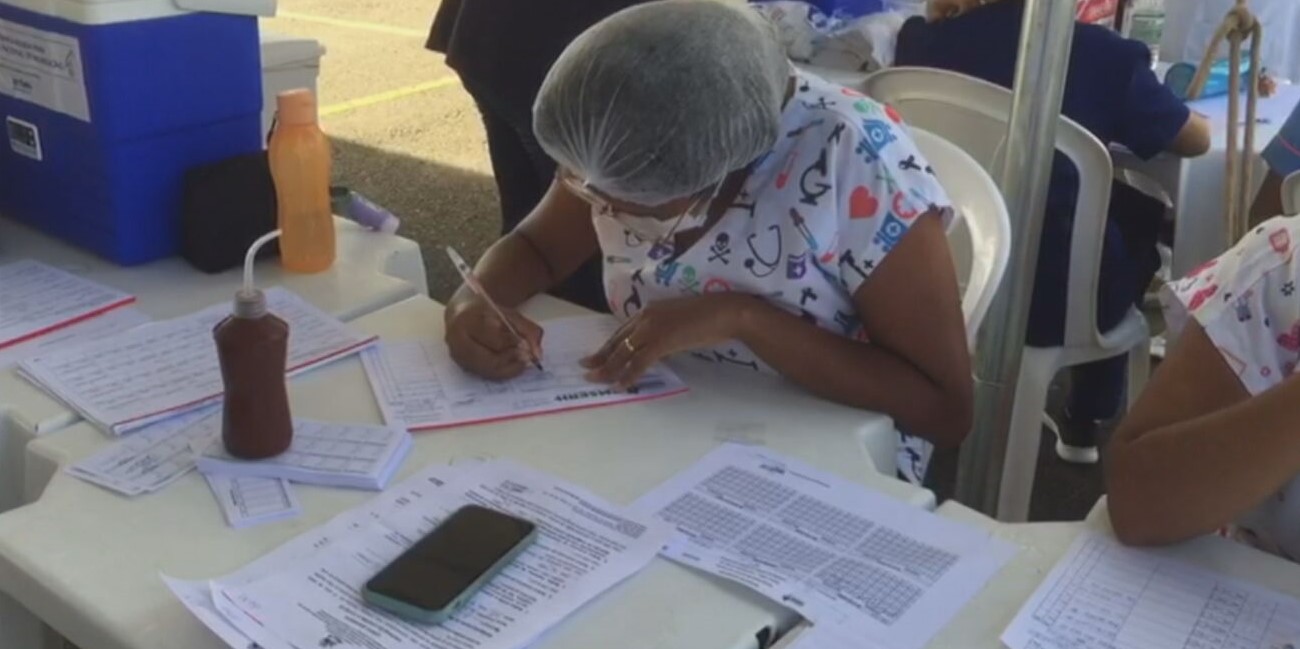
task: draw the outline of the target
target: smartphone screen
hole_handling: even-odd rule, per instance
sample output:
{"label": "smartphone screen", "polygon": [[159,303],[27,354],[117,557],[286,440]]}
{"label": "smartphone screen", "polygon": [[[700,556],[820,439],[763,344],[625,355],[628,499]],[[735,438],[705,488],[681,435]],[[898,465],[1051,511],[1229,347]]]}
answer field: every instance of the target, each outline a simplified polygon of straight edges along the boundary
{"label": "smartphone screen", "polygon": [[513,553],[520,544],[530,539],[536,526],[527,521],[479,506],[470,505],[457,510],[437,527],[382,570],[367,583],[367,590],[426,611],[438,611],[446,608],[502,559]]}

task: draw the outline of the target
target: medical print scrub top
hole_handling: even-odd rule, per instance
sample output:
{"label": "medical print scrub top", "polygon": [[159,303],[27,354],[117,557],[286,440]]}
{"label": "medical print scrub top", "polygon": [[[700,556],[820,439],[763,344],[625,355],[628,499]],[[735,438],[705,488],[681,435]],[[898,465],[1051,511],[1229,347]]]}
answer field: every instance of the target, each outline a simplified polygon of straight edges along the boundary
{"label": "medical print scrub top", "polygon": [[[936,209],[947,222],[954,214],[948,198],[893,109],[821,78],[796,72],[796,89],[783,111],[778,144],[757,162],[733,204],[690,248],[677,252],[672,241],[643,241],[611,216],[592,212],[603,255],[606,294],[613,315],[626,320],[654,301],[702,294],[735,291],[759,296],[816,326],[862,341],[866,336],[851,297],[899,242],[919,216]],[[750,371],[773,372],[742,343],[732,342],[690,353],[696,359]],[[905,435],[899,451],[899,470],[908,478],[918,482],[924,475],[931,449],[923,440]]]}

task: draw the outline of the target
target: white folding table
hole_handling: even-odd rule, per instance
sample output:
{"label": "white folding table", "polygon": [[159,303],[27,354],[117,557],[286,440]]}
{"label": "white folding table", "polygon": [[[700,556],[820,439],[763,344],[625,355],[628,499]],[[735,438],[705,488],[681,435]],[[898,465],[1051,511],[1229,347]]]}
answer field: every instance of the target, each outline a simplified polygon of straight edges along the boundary
{"label": "white folding table", "polygon": [[[223,645],[176,603],[157,576],[160,571],[181,578],[212,578],[229,572],[374,494],[364,492],[297,486],[305,512],[300,519],[239,531],[228,529],[205,483],[194,473],[158,493],[127,500],[57,470],[109,443],[105,436],[84,423],[39,439],[29,445],[29,496],[40,497],[31,505],[0,515],[0,588],[73,642],[88,649],[214,649]],[[686,361],[675,365],[692,388],[690,393],[662,400],[417,434],[416,443],[401,476],[430,464],[485,457],[508,457],[582,485],[615,502],[628,503],[726,441],[764,445],[921,507],[933,507],[933,494],[875,472],[860,437],[892,424],[888,418],[826,403],[778,379]],[[547,635],[539,647],[741,649],[759,646],[759,636],[772,637],[796,623],[796,615],[749,592],[657,558],[647,569],[595,601]],[[360,362],[355,357],[299,377],[290,385],[296,415],[327,420],[377,422],[380,416]],[[442,336],[441,307],[424,298],[413,298],[356,320],[356,327],[392,340]],[[528,309],[537,318],[576,312],[576,308],[543,297]]]}

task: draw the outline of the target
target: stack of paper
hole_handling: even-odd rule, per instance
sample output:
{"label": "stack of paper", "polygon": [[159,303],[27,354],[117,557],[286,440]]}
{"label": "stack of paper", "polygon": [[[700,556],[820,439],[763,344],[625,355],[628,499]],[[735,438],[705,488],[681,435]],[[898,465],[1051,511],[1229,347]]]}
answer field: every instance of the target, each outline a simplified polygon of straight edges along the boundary
{"label": "stack of paper", "polygon": [[221,421],[219,408],[209,407],[160,422],[119,441],[68,467],[69,474],[127,496],[135,496],[159,490],[174,482],[195,468],[196,452],[220,437]]}
{"label": "stack of paper", "polygon": [[[431,467],[381,495],[373,501],[295,539],[235,573],[207,584],[164,579],[187,609],[233,649],[245,649],[254,642],[265,649],[291,649],[295,647],[383,647],[387,649],[518,649],[526,646],[595,597],[645,567],[670,534],[664,526],[607,503],[576,486],[508,462],[498,461],[463,467]],[[447,622],[434,626],[408,623],[367,606],[358,595],[365,582],[454,511],[472,502],[529,519],[538,525],[539,539]]]}
{"label": "stack of paper", "polygon": [[1282,649],[1300,646],[1300,601],[1273,591],[1177,561],[1153,551],[1122,547],[1116,540],[1091,532],[1081,535],[1005,631],[1002,640],[1010,649]]}
{"label": "stack of paper", "polygon": [[662,365],[651,368],[632,389],[625,392],[588,382],[578,360],[595,352],[620,326],[611,316],[595,315],[544,321],[543,372],[530,367],[522,376],[508,382],[492,382],[472,375],[458,368],[443,341],[387,342],[361,356],[387,422],[418,431],[585,408],[651,400],[683,393],[688,388],[672,371]]}
{"label": "stack of paper", "polygon": [[206,479],[229,525],[237,530],[261,524],[286,520],[301,514],[301,508],[287,480],[269,478],[239,477],[218,475],[206,475]]}
{"label": "stack of paper", "polygon": [[196,460],[201,473],[279,479],[306,484],[359,489],[380,490],[387,486],[411,448],[411,436],[404,429],[350,424],[335,424],[295,419],[293,441],[289,450],[273,458],[252,461],[235,458],[228,454],[221,443],[211,443]]}
{"label": "stack of paper", "polygon": [[[212,330],[229,312],[230,304],[222,303],[188,316],[148,325],[70,349],[60,350],[22,363],[19,370],[30,380],[55,395],[95,425],[113,434],[122,434],[220,400],[223,390]],[[360,334],[291,293],[277,287],[266,292],[270,311],[290,324],[287,372],[292,375],[354,353],[373,343],[376,337]]]}
{"label": "stack of paper", "polygon": [[119,291],[87,280],[36,261],[24,260],[0,266],[0,348],[14,345],[89,319],[133,303],[135,298]]}
{"label": "stack of paper", "polygon": [[23,361],[51,353],[60,349],[66,349],[121,333],[152,320],[138,309],[131,306],[124,306],[95,317],[77,322],[25,341],[7,346],[0,346],[0,370],[7,369]]}
{"label": "stack of paper", "polygon": [[984,532],[937,516],[800,463],[748,446],[727,444],[641,499],[635,507],[675,526],[681,536],[663,551],[665,557],[744,585],[798,612],[821,627],[818,636],[854,638],[859,647],[877,645],[894,649],[921,649],[1012,556],[1014,548]]}

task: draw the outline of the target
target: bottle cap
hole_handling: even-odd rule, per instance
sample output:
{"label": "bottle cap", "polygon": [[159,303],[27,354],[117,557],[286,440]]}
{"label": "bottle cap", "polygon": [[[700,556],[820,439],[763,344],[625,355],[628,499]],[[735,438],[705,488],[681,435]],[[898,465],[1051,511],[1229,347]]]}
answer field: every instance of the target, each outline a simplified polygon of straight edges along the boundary
{"label": "bottle cap", "polygon": [[233,315],[239,318],[254,319],[262,317],[267,314],[268,310],[265,296],[263,292],[257,289],[241,289],[236,294],[234,304]]}
{"label": "bottle cap", "polygon": [[309,89],[297,89],[284,92],[277,95],[277,123],[285,125],[308,125],[317,123],[317,103],[314,95]]}

